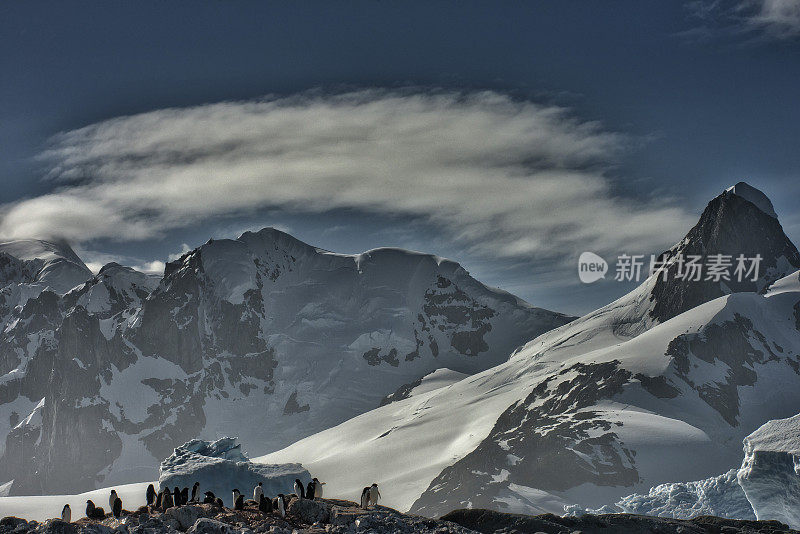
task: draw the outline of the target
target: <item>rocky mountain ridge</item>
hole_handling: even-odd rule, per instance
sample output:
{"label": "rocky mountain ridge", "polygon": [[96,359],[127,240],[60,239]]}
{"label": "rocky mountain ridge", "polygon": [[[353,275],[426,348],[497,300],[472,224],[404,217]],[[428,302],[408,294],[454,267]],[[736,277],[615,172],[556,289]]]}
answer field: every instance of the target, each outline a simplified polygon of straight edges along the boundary
{"label": "rocky mountain ridge", "polygon": [[337,254],[310,246],[278,230],[268,228],[232,239],[212,240],[168,264],[161,280],[112,263],[93,276],[67,245],[33,241],[0,244],[0,485],[10,483],[12,495],[83,491],[100,486],[155,479],[159,460],[190,439],[239,435],[251,454],[266,453],[378,406],[384,397],[442,367],[471,374],[506,360],[511,350],[533,336],[570,321],[570,317],[536,308],[509,294],[480,284],[457,263],[435,256],[396,249],[377,249],[357,255]]}

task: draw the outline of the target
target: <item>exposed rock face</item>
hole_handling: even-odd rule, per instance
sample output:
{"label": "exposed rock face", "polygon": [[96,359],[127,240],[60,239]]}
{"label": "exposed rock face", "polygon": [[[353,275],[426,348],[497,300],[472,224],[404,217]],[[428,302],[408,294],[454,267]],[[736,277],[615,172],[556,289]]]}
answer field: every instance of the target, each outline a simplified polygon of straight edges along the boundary
{"label": "exposed rock face", "polygon": [[[670,263],[665,280],[660,276],[655,277],[655,283],[651,293],[652,308],[650,312],[651,317],[662,322],[712,299],[731,293],[748,291],[762,292],[773,282],[800,268],[800,254],[795,246],[787,237],[773,211],[770,215],[744,197],[727,190],[710,202],[697,223],[681,242],[662,254],[661,258]],[[676,278],[680,265],[674,260],[679,254],[687,259],[692,255],[702,256],[704,261],[715,253],[730,256],[733,263],[730,280],[706,280],[705,272],[699,281],[681,280]],[[762,259],[757,280],[743,277],[742,282],[733,276],[736,259],[741,253],[748,259],[760,255]]]}
{"label": "exposed rock face", "polygon": [[396,389],[442,367],[472,373],[504,361],[512,349],[531,337],[567,322],[572,318],[532,307],[509,294],[483,286],[457,264],[434,256],[393,249],[377,249],[354,257],[319,250],[276,230],[267,229],[232,240],[211,241],[168,265],[160,281],[117,264],[108,264],[94,277],[66,245],[15,243],[0,245],[0,483],[12,480],[11,494],[88,490],[103,485],[155,479],[158,461],[192,438],[215,439],[222,435],[238,435],[254,454],[263,454],[370,409]]}

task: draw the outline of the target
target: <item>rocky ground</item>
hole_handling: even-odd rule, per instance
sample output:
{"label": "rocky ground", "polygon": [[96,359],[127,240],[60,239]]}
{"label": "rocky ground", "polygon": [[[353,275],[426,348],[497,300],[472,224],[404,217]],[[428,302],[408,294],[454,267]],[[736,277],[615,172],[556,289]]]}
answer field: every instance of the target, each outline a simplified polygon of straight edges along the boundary
{"label": "rocky ground", "polygon": [[798,532],[777,521],[751,521],[724,519],[719,517],[703,516],[688,520],[683,520],[628,514],[585,515],[580,517],[562,517],[550,514],[531,516],[475,509],[469,510],[463,509],[454,511],[440,518],[444,521],[455,523],[484,534],[532,534],[536,533],[551,534],[729,534],[757,534],[792,533]]}
{"label": "rocky ground", "polygon": [[292,498],[285,519],[273,514],[263,514],[252,504],[246,505],[244,510],[238,511],[211,504],[192,504],[171,508],[164,512],[152,511],[145,506],[134,512],[124,511],[120,519],[108,515],[102,520],[81,519],[70,524],[55,518],[41,523],[8,516],[0,520],[0,534],[178,534],[184,532],[188,534],[333,533],[367,533],[384,534],[395,533],[466,534],[484,533],[505,534],[545,533],[550,534],[728,534],[796,532],[780,523],[772,521],[740,521],[709,517],[702,517],[687,521],[625,514],[575,517],[561,517],[553,515],[528,516],[483,510],[456,510],[438,520],[404,514],[379,505],[364,511],[354,502],[329,499],[311,501]]}
{"label": "rocky ground", "polygon": [[355,502],[331,499],[317,500],[297,499],[292,496],[285,519],[276,514],[263,514],[250,501],[241,512],[211,504],[191,504],[170,508],[164,512],[148,510],[145,506],[134,512],[124,512],[119,520],[108,515],[101,521],[84,518],[68,524],[58,519],[52,519],[41,523],[10,517],[0,519],[0,534],[177,534],[181,533],[196,534],[324,533],[374,532],[379,533],[408,533],[467,534],[475,532],[450,522],[403,514],[379,505],[363,511]]}

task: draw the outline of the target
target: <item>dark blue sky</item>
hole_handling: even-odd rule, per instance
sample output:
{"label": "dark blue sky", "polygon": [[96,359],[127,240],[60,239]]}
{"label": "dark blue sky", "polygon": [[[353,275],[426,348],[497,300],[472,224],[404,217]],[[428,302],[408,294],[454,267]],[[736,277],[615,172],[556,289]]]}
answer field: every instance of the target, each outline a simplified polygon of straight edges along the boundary
{"label": "dark blue sky", "polygon": [[[752,31],[730,32],[726,21],[701,21],[681,2],[639,1],[624,2],[219,2],[6,2],[0,5],[0,171],[3,183],[1,205],[37,196],[61,185],[41,180],[45,167],[35,159],[53,135],[121,115],[228,100],[247,100],[270,94],[287,95],[315,88],[332,91],[370,87],[431,87],[461,90],[494,90],[519,99],[565,106],[583,121],[599,121],[605,130],[627,135],[626,149],[605,172],[616,195],[631,200],[665,196],[696,215],[710,198],[742,178],[768,193],[791,239],[800,240],[800,216],[796,209],[800,195],[800,41],[791,37],[775,38]],[[354,208],[300,215],[282,209],[236,213],[139,241],[98,239],[80,245],[84,249],[146,260],[163,259],[186,243],[192,246],[248,226],[285,225],[302,239],[335,251],[354,252],[381,245],[408,246],[453,257],[483,281],[514,291],[535,304],[578,314],[602,304],[625,289],[612,283],[572,288],[566,297],[561,283],[548,290],[549,279],[576,279],[574,270],[538,263],[534,257],[501,260],[471,252],[447,238],[435,224],[405,216],[378,216]],[[683,236],[662,236],[667,244]]]}

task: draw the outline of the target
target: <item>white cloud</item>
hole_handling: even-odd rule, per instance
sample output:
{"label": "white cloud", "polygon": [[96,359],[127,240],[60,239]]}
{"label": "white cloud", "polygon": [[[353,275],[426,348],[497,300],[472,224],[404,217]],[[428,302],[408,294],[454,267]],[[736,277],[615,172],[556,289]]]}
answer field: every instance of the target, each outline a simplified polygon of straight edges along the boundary
{"label": "white cloud", "polygon": [[669,243],[684,234],[693,219],[681,208],[667,200],[640,200],[616,196],[603,170],[619,152],[625,140],[595,123],[578,120],[563,108],[516,100],[491,92],[465,94],[368,90],[337,95],[305,94],[289,98],[224,103],[181,109],[168,109],[106,121],[60,135],[44,156],[56,187],[52,193],[1,207],[0,235],[11,237],[60,235],[76,242],[102,238],[133,240],[148,238],[216,217],[268,207],[313,212],[349,207],[369,213],[412,216],[432,222],[478,253],[507,256],[563,256],[582,249],[646,251]]}
{"label": "white cloud", "polygon": [[706,25],[687,32],[688,36],[708,36],[720,31],[738,37],[744,36],[758,40],[764,38],[786,40],[800,37],[800,0],[699,0],[686,3],[695,16],[704,21]]}
{"label": "white cloud", "polygon": [[748,18],[750,24],[763,29],[772,35],[781,38],[792,38],[800,36],[800,0],[753,0],[745,3],[745,7],[749,6],[752,10]]}
{"label": "white cloud", "polygon": [[[93,250],[89,250],[78,247],[74,250],[89,269],[96,275],[101,269],[101,268],[109,263],[113,262],[130,267],[141,272],[152,274],[163,274],[165,267],[165,262],[158,260],[147,260],[127,255],[114,254]],[[180,254],[168,256],[171,258],[174,256],[179,257]],[[184,243],[183,247],[188,247]]]}
{"label": "white cloud", "polygon": [[[180,252],[173,253],[168,255],[168,261],[172,262],[178,259],[183,255],[191,250],[188,244],[182,243]],[[162,268],[163,271],[163,265]]]}

